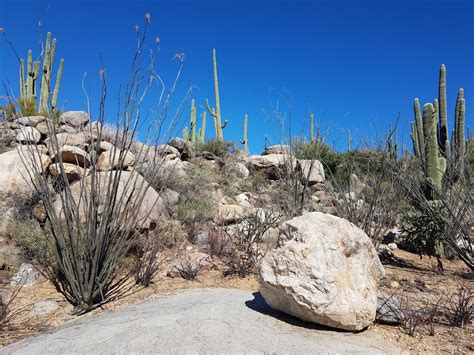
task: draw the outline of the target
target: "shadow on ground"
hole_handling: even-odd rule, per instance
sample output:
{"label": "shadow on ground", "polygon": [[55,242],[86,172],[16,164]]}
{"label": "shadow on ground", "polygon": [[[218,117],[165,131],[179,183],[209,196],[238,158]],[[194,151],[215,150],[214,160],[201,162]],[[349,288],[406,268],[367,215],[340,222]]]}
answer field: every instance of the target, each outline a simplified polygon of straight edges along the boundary
{"label": "shadow on ground", "polygon": [[254,292],[252,295],[255,299],[246,301],[245,304],[247,307],[257,312],[270,316],[288,324],[299,327],[307,329],[323,331],[330,331],[344,333],[352,333],[347,331],[339,329],[313,323],[306,322],[292,316],[271,308],[262,296],[260,292]]}

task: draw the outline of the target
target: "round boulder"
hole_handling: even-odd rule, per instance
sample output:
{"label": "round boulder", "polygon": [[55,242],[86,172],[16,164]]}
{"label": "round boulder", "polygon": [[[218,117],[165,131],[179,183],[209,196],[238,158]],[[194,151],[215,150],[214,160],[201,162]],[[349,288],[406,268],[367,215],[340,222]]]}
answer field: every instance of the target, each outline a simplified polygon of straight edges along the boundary
{"label": "round boulder", "polygon": [[369,237],[361,230],[347,220],[318,212],[313,212],[284,222],[279,231],[282,242],[280,246],[266,254],[262,261],[260,273],[261,294],[271,307],[306,321],[351,331],[359,331],[371,325],[376,315],[379,280],[385,273]]}
{"label": "round boulder", "polygon": [[62,113],[60,116],[60,121],[62,124],[66,124],[76,128],[79,127],[84,126],[89,122],[90,118],[90,117],[86,112],[82,111],[69,111]]}
{"label": "round boulder", "polygon": [[17,142],[24,143],[34,143],[34,144],[38,143],[41,139],[41,134],[36,128],[29,126],[27,127],[21,128],[19,132],[16,137]]}

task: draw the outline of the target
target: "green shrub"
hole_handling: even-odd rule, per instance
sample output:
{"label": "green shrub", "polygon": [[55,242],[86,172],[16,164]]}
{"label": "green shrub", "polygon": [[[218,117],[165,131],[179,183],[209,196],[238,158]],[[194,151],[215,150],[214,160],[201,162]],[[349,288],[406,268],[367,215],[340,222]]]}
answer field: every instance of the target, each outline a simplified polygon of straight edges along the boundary
{"label": "green shrub", "polygon": [[443,238],[445,231],[452,227],[452,221],[449,212],[441,201],[435,200],[433,201],[427,201],[421,204],[416,211],[405,213],[402,217],[402,233],[403,239],[415,248],[419,255],[435,256],[438,261],[438,266],[441,271],[443,268],[441,258],[444,254],[444,247]]}
{"label": "green shrub", "polygon": [[54,252],[54,239],[49,232],[43,232],[36,222],[32,221],[13,221],[8,226],[8,233],[13,241],[19,246],[22,251],[24,256],[37,262],[41,265],[52,267],[57,264],[57,259]]}
{"label": "green shrub", "polygon": [[221,156],[225,154],[226,153],[233,153],[235,150],[235,146],[234,142],[224,141],[211,140],[207,140],[205,143],[201,144],[197,144],[197,150],[201,152],[206,151],[212,153],[217,156]]}

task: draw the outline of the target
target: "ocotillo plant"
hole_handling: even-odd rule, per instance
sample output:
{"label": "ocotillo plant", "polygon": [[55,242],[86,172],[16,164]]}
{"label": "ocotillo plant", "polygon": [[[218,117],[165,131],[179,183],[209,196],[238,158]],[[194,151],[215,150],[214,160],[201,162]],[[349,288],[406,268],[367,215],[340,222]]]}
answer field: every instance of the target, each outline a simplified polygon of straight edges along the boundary
{"label": "ocotillo plant", "polygon": [[216,51],[217,50],[213,49],[213,69],[214,77],[215,99],[215,109],[210,107],[208,100],[206,98],[206,107],[212,118],[213,116],[216,135],[216,141],[223,141],[223,132],[222,130],[226,127],[227,121],[222,122],[221,114],[220,101],[218,79],[217,64],[216,55]]}
{"label": "ocotillo plant", "polygon": [[43,65],[38,61],[33,62],[31,49],[28,51],[27,68],[27,76],[25,79],[24,64],[24,59],[20,59],[20,92],[21,102],[25,107],[36,108],[37,98],[36,82],[39,76],[40,66],[42,71],[38,112],[44,115],[56,107],[59,89],[63,70],[64,60],[61,58],[52,97],[51,99],[51,86],[53,66],[57,39],[55,37],[51,42],[51,33],[48,32],[44,50]]}
{"label": "ocotillo plant", "polygon": [[241,142],[243,146],[244,153],[248,155],[249,154],[248,143],[247,131],[248,121],[248,116],[249,115],[245,114],[244,119],[243,138],[241,141]]}

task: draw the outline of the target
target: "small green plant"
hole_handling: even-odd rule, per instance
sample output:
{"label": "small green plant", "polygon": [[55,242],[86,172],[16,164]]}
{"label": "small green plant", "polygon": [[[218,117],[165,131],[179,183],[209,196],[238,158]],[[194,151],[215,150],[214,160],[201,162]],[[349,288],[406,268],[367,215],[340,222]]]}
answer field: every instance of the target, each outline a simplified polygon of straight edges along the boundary
{"label": "small green plant", "polygon": [[235,151],[235,146],[233,142],[224,141],[212,140],[207,140],[205,143],[197,145],[197,149],[202,152],[204,151],[209,152],[219,157],[220,156],[224,155],[226,153],[230,153],[234,151]]}
{"label": "small green plant", "polygon": [[[420,256],[424,255],[437,257],[439,271],[444,269],[441,259],[444,254],[444,248],[443,237],[447,229],[451,228],[452,224],[450,215],[445,206],[441,201],[436,200],[434,201],[427,201],[421,204],[416,211],[405,213],[402,217],[402,232],[403,238],[415,248]],[[438,217],[436,219],[432,218],[434,214]]]}

